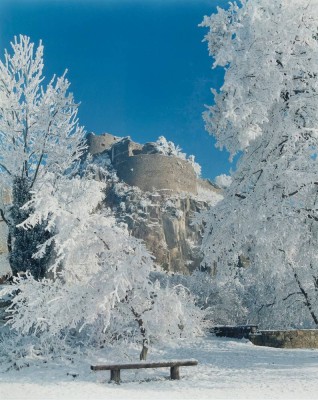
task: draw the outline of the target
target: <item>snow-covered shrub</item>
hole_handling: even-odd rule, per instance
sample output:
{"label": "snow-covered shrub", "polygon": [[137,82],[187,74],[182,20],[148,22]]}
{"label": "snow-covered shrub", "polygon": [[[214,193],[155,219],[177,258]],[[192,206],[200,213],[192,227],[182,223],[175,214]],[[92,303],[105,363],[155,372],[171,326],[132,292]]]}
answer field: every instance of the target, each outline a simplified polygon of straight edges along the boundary
{"label": "snow-covered shrub", "polygon": [[207,189],[203,187],[199,184],[197,188],[197,195],[194,197],[199,201],[200,201],[208,203],[212,207],[216,205],[217,203],[223,199],[223,195],[221,193],[215,192],[211,190]]}
{"label": "snow-covered shrub", "polygon": [[215,178],[215,182],[219,187],[224,188],[225,188],[229,187],[232,182],[232,180],[231,176],[225,174],[221,174]]}
{"label": "snow-covered shrub", "polygon": [[193,303],[202,310],[208,327],[213,325],[222,324],[227,324],[246,323],[247,310],[244,306],[236,290],[230,282],[221,286],[217,282],[213,273],[215,271],[206,271],[197,269],[190,275],[172,274],[174,275],[164,275],[159,272],[152,274],[153,279],[158,279],[163,287],[175,287],[182,286],[191,293]]}
{"label": "snow-covered shrub", "polygon": [[164,136],[160,136],[155,143],[156,148],[159,153],[164,155],[177,157],[190,163],[192,166],[195,172],[198,177],[201,175],[201,166],[196,162],[195,161],[195,156],[191,154],[188,158],[186,154],[187,153],[183,153],[181,148],[177,145],[176,145],[171,141],[167,141],[167,140]]}

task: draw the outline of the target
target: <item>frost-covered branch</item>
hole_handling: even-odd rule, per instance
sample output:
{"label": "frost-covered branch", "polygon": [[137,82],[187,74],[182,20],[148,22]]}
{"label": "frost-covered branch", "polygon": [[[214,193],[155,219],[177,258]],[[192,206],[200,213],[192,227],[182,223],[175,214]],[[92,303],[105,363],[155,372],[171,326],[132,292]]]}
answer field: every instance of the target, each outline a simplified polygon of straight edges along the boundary
{"label": "frost-covered branch", "polygon": [[231,282],[243,304],[248,310],[249,319],[266,327],[282,327],[317,326],[318,300],[315,278],[318,274],[317,244],[318,239],[317,190],[318,166],[317,162],[318,140],[316,129],[318,122],[318,83],[317,79],[318,43],[317,38],[318,4],[313,2],[278,0],[244,0],[237,5],[233,2],[227,10],[219,9],[217,13],[204,19],[202,26],[209,28],[205,37],[211,55],[214,59],[214,67],[223,67],[225,71],[225,82],[219,91],[213,91],[215,103],[205,114],[206,129],[216,137],[219,148],[226,147],[232,156],[239,153],[240,157],[223,200],[210,211],[204,239],[205,263],[211,267],[216,265],[216,281],[220,287],[227,282]]}

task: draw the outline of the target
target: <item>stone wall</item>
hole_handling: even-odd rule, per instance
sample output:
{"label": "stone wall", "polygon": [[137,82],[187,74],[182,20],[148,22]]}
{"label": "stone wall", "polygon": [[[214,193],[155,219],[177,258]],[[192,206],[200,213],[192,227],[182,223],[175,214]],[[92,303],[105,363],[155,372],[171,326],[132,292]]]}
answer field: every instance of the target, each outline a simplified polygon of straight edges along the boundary
{"label": "stone wall", "polygon": [[256,325],[237,325],[229,326],[231,325],[227,325],[225,326],[217,326],[210,328],[210,332],[215,334],[218,337],[224,337],[240,339],[244,338],[249,339],[250,335],[258,332],[258,326]]}
{"label": "stone wall", "polygon": [[111,162],[116,169],[123,163],[127,161],[127,159],[134,156],[134,155],[141,154],[143,146],[137,143],[133,142],[128,138],[123,138],[111,148],[110,153]]}
{"label": "stone wall", "polygon": [[117,176],[131,186],[136,186],[145,191],[152,192],[156,190],[167,190],[167,192],[176,193],[187,192],[193,194],[197,194],[197,185],[195,173],[190,163],[175,157],[167,156],[159,154],[140,154],[127,158],[125,162],[121,162],[117,167]]}
{"label": "stone wall", "polygon": [[[119,178],[131,186],[137,186],[142,190],[148,192],[167,190],[168,193],[175,193],[187,192],[193,194],[197,194],[197,178],[191,163],[176,157],[163,155],[156,152],[155,144],[151,143],[147,143],[143,145],[131,141],[129,137],[120,139],[120,138],[107,134],[100,135],[88,134],[88,138],[89,153],[94,156],[108,150],[108,154]],[[212,185],[202,180],[202,185],[208,186],[210,190],[216,189]]]}
{"label": "stone wall", "polygon": [[314,329],[302,329],[300,330],[272,330],[260,331],[259,333],[250,335],[249,338],[253,344],[260,346],[266,346],[280,348],[318,348],[318,330]]}
{"label": "stone wall", "polygon": [[121,139],[110,134],[104,133],[106,134],[96,135],[92,133],[87,134],[87,143],[89,147],[89,153],[92,155],[100,154],[106,150],[109,150],[112,146],[114,144],[120,140]]}

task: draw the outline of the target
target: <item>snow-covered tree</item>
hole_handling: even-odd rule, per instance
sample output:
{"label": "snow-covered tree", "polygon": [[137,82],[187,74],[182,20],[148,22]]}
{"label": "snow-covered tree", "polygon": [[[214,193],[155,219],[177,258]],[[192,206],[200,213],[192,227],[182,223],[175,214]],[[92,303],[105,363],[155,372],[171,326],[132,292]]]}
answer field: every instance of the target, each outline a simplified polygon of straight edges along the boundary
{"label": "snow-covered tree", "polygon": [[215,178],[215,182],[219,187],[224,188],[225,188],[229,187],[232,182],[232,180],[231,176],[225,174],[221,174]]}
{"label": "snow-covered tree", "polygon": [[[32,238],[24,232],[19,231],[16,226],[25,216],[20,213],[21,202],[29,200],[31,191],[37,190],[37,186],[43,179],[48,172],[58,174],[72,173],[76,168],[85,147],[83,139],[83,128],[78,125],[77,116],[78,106],[75,102],[72,94],[68,92],[70,84],[65,73],[59,78],[53,77],[45,88],[43,84],[44,79],[43,72],[43,46],[41,42],[36,48],[28,37],[21,35],[11,43],[12,52],[5,52],[4,60],[0,62],[0,186],[4,189],[11,191],[14,211],[11,207],[0,210],[3,219],[9,226],[9,241],[8,246],[11,253],[10,261],[13,272],[32,268],[32,251],[21,254],[23,248],[34,248],[41,240],[43,229],[38,226],[33,229]],[[35,267],[35,275],[39,274],[39,268]],[[25,263],[20,262],[24,258]]]}
{"label": "snow-covered tree", "polygon": [[[37,279],[44,277],[50,256],[52,246],[48,246],[46,254],[40,259],[33,258],[33,254],[37,253],[37,246],[47,240],[50,234],[45,230],[45,223],[38,223],[30,230],[22,229],[19,225],[29,216],[30,212],[29,210],[23,210],[21,207],[31,199],[31,194],[29,190],[28,181],[20,177],[15,177],[12,190],[12,205],[10,208],[10,229],[9,236],[10,240],[9,255],[9,260],[14,274],[20,271],[31,271],[34,277]],[[13,247],[11,238],[14,238],[14,242]]]}
{"label": "snow-covered tree", "polygon": [[77,175],[80,158],[85,148],[83,141],[83,129],[77,125],[77,106],[68,90],[69,84],[64,75],[58,79],[53,78],[45,90],[42,86],[43,50],[41,43],[34,53],[34,46],[27,37],[22,36],[12,44],[13,55],[6,54],[4,63],[0,64],[0,177],[3,187],[11,189],[13,204],[2,210],[2,215],[9,225],[12,237],[10,260],[15,260],[14,271],[27,270],[25,275],[17,273],[12,284],[5,287],[0,294],[10,296],[12,302],[7,310],[13,347],[36,346],[38,354],[53,352],[60,346],[64,349],[70,344],[74,348],[83,343],[85,347],[106,345],[120,341],[133,341],[142,345],[141,357],[145,358],[151,341],[201,334],[202,311],[194,305],[193,296],[182,285],[164,288],[150,279],[150,272],[155,269],[153,259],[141,241],[129,235],[126,225],[119,224],[103,203],[107,187],[105,180],[113,172],[99,168],[97,164],[84,171],[84,164]]}
{"label": "snow-covered tree", "polygon": [[175,145],[172,141],[168,141],[164,136],[160,136],[155,143],[156,150],[160,153],[169,156],[174,156],[189,162],[192,166],[195,172],[198,177],[201,175],[201,167],[195,160],[195,156],[193,155],[187,156],[187,154],[183,152],[179,145]]}
{"label": "snow-covered tree", "polygon": [[314,326],[318,324],[318,209],[317,205],[318,187],[317,177],[318,123],[318,2],[299,0],[244,0],[237,4],[232,2],[227,10],[219,9],[215,15],[205,17],[202,26],[209,28],[206,38],[210,54],[214,59],[214,67],[223,67],[225,71],[224,84],[219,92],[213,91],[215,102],[204,115],[208,131],[216,137],[218,146],[224,147],[233,155],[239,153],[240,157],[232,183],[226,190],[224,200],[212,209],[204,240],[205,262],[209,265],[217,265],[216,278],[220,285],[230,281],[237,289],[243,302],[249,309],[249,319],[267,326]]}
{"label": "snow-covered tree", "polygon": [[74,337],[73,345],[79,340],[87,346],[94,345],[110,344],[119,340],[133,341],[142,344],[142,357],[145,358],[150,341],[183,336],[196,335],[201,332],[202,312],[195,306],[192,296],[181,286],[161,289],[159,283],[150,281],[150,273],[154,268],[153,260],[141,241],[129,235],[125,226],[119,226],[108,210],[100,207],[105,191],[105,184],[85,177],[71,179],[48,174],[40,189],[22,209],[33,209],[31,214],[22,224],[23,229],[30,229],[40,222],[48,221],[47,230],[52,234],[38,249],[35,257],[41,259],[46,253],[47,246],[54,244],[54,259],[49,269],[49,274],[45,279],[37,280],[31,275],[14,278],[14,284],[2,292],[13,293],[12,303],[8,310],[10,316],[8,323],[18,334],[38,336],[45,343],[53,343],[58,337],[63,344]]}
{"label": "snow-covered tree", "polygon": [[[169,275],[163,275],[159,273],[153,273],[156,278],[160,280],[162,287],[183,285],[181,287],[186,287],[192,295],[196,306],[205,311],[205,318],[210,325],[223,324],[235,324],[238,320],[245,321],[247,311],[242,304],[239,292],[232,282],[228,281],[220,285],[214,278],[213,271],[205,271],[197,269],[190,275],[177,274]],[[227,296],[223,296],[225,292]]]}

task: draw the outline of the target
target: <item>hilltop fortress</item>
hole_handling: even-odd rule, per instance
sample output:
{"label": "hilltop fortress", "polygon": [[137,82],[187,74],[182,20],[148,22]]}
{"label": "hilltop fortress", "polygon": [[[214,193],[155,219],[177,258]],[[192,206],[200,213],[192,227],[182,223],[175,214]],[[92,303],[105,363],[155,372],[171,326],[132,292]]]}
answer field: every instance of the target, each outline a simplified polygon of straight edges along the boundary
{"label": "hilltop fortress", "polygon": [[119,178],[131,186],[135,186],[146,192],[151,192],[158,191],[173,194],[188,193],[197,196],[199,187],[218,194],[221,190],[209,181],[197,178],[194,170],[190,162],[177,157],[160,154],[154,143],[150,142],[143,145],[133,142],[129,137],[125,138],[119,138],[109,134],[96,135],[91,132],[88,136],[89,153],[94,156],[107,152]]}
{"label": "hilltop fortress", "polygon": [[208,208],[211,203],[221,198],[221,190],[209,181],[198,178],[190,161],[171,155],[161,154],[155,143],[147,143],[143,145],[133,142],[130,138],[120,138],[107,134],[100,135],[88,134],[88,151],[94,159],[99,159],[99,165],[103,164],[103,155],[109,161],[120,182],[107,190],[106,205],[112,209],[118,221],[126,223],[131,234],[138,238],[143,239],[148,249],[155,257],[155,262],[168,271],[187,274],[199,266],[202,259],[200,251],[202,237],[203,225],[193,225],[193,218],[196,213]]}

